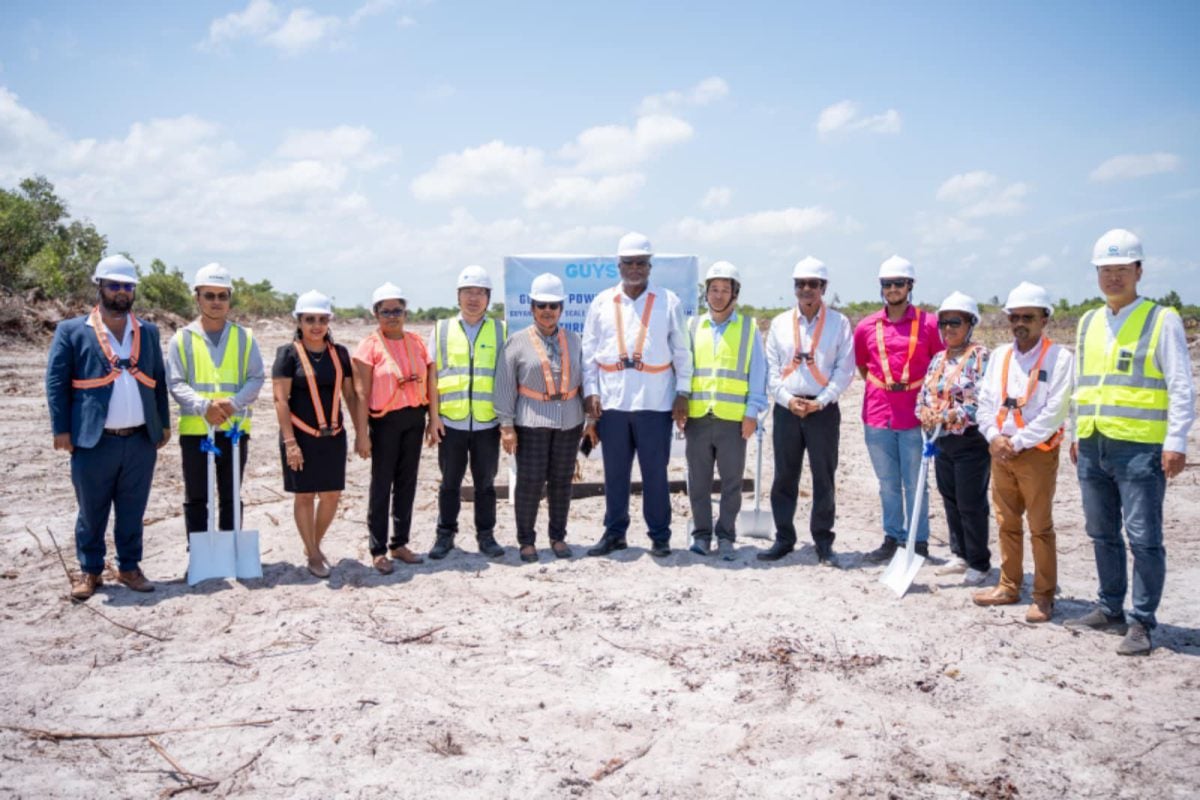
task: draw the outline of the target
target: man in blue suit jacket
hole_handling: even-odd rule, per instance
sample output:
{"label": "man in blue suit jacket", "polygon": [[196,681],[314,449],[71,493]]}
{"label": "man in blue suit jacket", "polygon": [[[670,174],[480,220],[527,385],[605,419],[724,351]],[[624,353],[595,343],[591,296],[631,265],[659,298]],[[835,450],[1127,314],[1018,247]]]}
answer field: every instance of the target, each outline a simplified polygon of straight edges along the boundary
{"label": "man in blue suit jacket", "polygon": [[170,422],[164,364],[157,326],[138,320],[130,312],[139,278],[133,264],[123,256],[110,256],[97,263],[92,280],[98,285],[98,304],[90,314],[59,323],[52,343],[46,375],[46,385],[55,449],[71,453],[71,474],[79,508],[75,532],[77,556],[83,573],[71,583],[72,599],[87,600],[101,584],[105,555],[105,535],[110,511],[115,512],[114,538],[118,556],[118,581],[136,592],[154,591],[141,570],[143,522],[158,450],[170,439]]}

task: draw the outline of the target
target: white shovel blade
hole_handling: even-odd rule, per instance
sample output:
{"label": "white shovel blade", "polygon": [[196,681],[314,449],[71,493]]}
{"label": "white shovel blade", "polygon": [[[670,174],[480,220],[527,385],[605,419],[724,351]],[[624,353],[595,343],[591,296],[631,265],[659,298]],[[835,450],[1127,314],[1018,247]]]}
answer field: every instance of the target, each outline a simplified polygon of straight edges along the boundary
{"label": "white shovel blade", "polygon": [[259,532],[255,530],[242,530],[233,534],[235,542],[236,560],[236,578],[243,579],[261,578],[263,574],[261,562]]}
{"label": "white shovel blade", "polygon": [[903,597],[912,583],[924,562],[925,558],[914,553],[910,556],[906,548],[900,548],[894,555],[892,560],[881,576],[880,581],[894,592],[899,597]]}
{"label": "white shovel blade", "polygon": [[761,509],[757,511],[751,510],[744,510],[739,513],[736,525],[737,535],[763,539],[772,539],[774,534],[774,524],[773,515],[769,511]]}
{"label": "white shovel blade", "polygon": [[187,578],[189,586],[194,586],[203,581],[212,578],[233,578],[236,572],[236,552],[233,534],[228,532],[217,532],[207,531],[189,533],[189,564]]}

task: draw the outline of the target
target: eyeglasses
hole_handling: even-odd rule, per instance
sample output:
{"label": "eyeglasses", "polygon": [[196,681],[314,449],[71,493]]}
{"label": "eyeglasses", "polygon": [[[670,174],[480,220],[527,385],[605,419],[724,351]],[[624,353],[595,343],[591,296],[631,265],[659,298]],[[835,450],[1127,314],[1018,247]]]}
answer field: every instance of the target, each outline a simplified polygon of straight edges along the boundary
{"label": "eyeglasses", "polygon": [[650,265],[650,258],[621,258],[619,263],[623,266],[635,266],[644,267]]}
{"label": "eyeglasses", "polygon": [[963,326],[965,322],[961,317],[954,317],[952,318],[942,319],[938,320],[938,327],[943,328],[958,328]]}
{"label": "eyeglasses", "polygon": [[1011,313],[1007,315],[1010,323],[1030,323],[1039,318],[1039,315],[1032,313],[1019,314]]}
{"label": "eyeglasses", "polygon": [[880,282],[881,288],[885,289],[894,288],[906,288],[911,282],[907,279],[881,279]]}
{"label": "eyeglasses", "polygon": [[136,288],[136,283],[106,280],[101,283],[103,288],[113,292],[118,292],[122,291],[127,292],[133,292]]}
{"label": "eyeglasses", "polygon": [[307,325],[327,325],[329,321],[329,316],[323,315],[304,315],[300,317],[300,323]]}
{"label": "eyeglasses", "polygon": [[558,310],[562,308],[562,302],[533,302],[533,307],[537,310]]}
{"label": "eyeglasses", "polygon": [[227,292],[201,292],[200,297],[204,300],[210,302],[229,302],[231,295]]}
{"label": "eyeglasses", "polygon": [[796,289],[817,289],[822,287],[825,285],[825,281],[818,279],[794,279],[794,285]]}
{"label": "eyeglasses", "polygon": [[389,318],[398,318],[404,316],[407,312],[407,308],[388,308],[386,309],[382,309],[378,311],[379,316]]}

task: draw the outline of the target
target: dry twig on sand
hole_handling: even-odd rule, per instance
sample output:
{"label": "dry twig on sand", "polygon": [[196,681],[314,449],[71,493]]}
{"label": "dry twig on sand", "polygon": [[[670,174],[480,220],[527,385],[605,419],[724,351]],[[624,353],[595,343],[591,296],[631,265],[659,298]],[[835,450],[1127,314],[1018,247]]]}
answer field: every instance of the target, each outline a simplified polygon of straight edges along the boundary
{"label": "dry twig on sand", "polygon": [[422,633],[398,639],[378,639],[382,644],[396,645],[412,643],[428,639],[435,633],[444,629],[446,626],[437,626]]}
{"label": "dry twig on sand", "polygon": [[649,752],[655,742],[652,740],[626,758],[614,757],[607,762],[590,777],[593,782],[597,782],[615,773],[630,763],[643,757]]}
{"label": "dry twig on sand", "polygon": [[176,775],[186,781],[186,786],[169,788],[163,791],[160,796],[165,798],[189,790],[201,790],[215,788],[219,782],[210,778],[193,773],[182,767],[154,738],[147,736],[146,740],[157,753],[170,764]]}
{"label": "dry twig on sand", "polygon": [[55,731],[12,725],[0,725],[0,729],[23,733],[31,739],[54,742],[84,740],[103,740],[143,738],[168,734],[237,727],[260,727],[272,724],[279,718],[264,719],[177,728],[173,728],[127,732],[105,732]]}
{"label": "dry twig on sand", "polygon": [[161,642],[166,642],[170,640],[170,637],[164,637],[149,633],[138,628],[126,625],[115,620],[101,612],[97,609],[87,604],[77,604],[81,607],[99,616],[115,626],[130,632]]}
{"label": "dry twig on sand", "polygon": [[460,756],[465,754],[461,744],[454,740],[451,733],[448,730],[443,737],[430,740],[427,742],[431,749],[436,753],[443,756]]}

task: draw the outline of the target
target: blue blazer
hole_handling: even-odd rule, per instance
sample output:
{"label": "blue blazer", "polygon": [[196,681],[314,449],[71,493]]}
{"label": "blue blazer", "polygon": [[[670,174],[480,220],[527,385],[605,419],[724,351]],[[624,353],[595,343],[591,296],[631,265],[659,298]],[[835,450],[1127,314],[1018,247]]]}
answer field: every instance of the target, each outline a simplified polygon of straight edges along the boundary
{"label": "blue blazer", "polygon": [[[59,322],[51,347],[45,381],[53,434],[70,433],[73,446],[85,448],[94,447],[102,436],[113,385],[87,389],[72,388],[72,380],[102,378],[110,372],[110,366],[100,346],[94,329],[86,324],[87,315]],[[149,438],[156,444],[164,438],[164,429],[169,429],[170,421],[165,370],[158,330],[155,325],[139,319],[141,330],[138,369],[157,382],[153,390],[138,381],[137,386],[142,402]]]}

